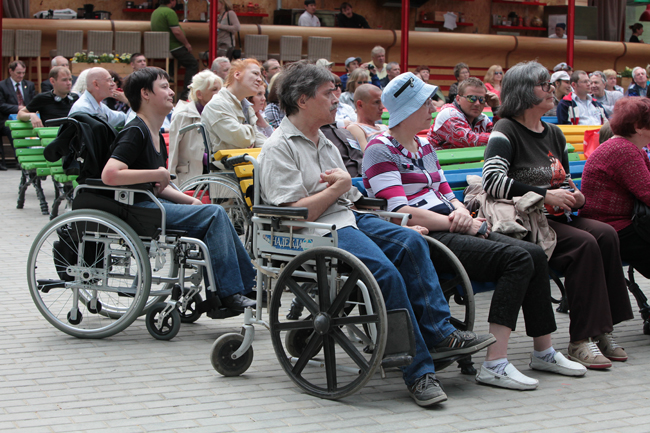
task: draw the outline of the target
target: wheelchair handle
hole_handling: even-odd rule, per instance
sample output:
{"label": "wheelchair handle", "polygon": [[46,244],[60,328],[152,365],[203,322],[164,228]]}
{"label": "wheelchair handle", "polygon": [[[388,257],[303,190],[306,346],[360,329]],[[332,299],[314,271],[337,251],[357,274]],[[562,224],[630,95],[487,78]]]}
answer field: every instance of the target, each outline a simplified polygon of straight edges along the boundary
{"label": "wheelchair handle", "polygon": [[73,118],[68,117],[64,117],[64,118],[51,119],[44,122],[45,125],[51,127],[60,126],[67,123],[71,123],[77,125],[78,127],[79,123],[80,122]]}
{"label": "wheelchair handle", "polygon": [[249,154],[242,154],[244,155],[240,155],[228,158],[223,158],[221,162],[227,169],[231,169],[236,165],[241,164],[247,162],[246,158]]}
{"label": "wheelchair handle", "polygon": [[205,151],[208,155],[211,153],[209,147],[209,143],[206,132],[205,127],[202,123],[193,123],[195,124],[188,125],[184,127],[179,130],[179,136],[185,134],[185,133],[194,129],[198,129],[202,137],[204,145]]}

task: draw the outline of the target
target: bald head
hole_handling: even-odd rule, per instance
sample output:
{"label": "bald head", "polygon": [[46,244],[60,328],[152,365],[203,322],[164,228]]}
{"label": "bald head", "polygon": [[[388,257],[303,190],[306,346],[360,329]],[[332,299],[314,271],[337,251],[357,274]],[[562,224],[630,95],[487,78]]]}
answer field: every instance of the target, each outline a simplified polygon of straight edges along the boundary
{"label": "bald head", "polygon": [[51,61],[51,66],[53,67],[57,66],[61,66],[69,68],[69,62],[67,58],[62,56],[55,56]]}
{"label": "bald head", "polygon": [[111,96],[115,86],[113,79],[109,72],[105,69],[100,67],[96,67],[90,69],[86,77],[87,91],[99,102]]}
{"label": "bald head", "polygon": [[367,102],[370,98],[378,96],[376,95],[378,94],[380,98],[382,91],[376,86],[372,84],[363,84],[356,88],[354,95],[354,101],[356,106],[357,101],[362,101]]}
{"label": "bald head", "polygon": [[361,123],[373,124],[377,121],[380,120],[383,112],[383,105],[381,101],[382,90],[376,86],[371,84],[363,84],[356,89],[354,95],[354,101],[358,116],[358,121]]}

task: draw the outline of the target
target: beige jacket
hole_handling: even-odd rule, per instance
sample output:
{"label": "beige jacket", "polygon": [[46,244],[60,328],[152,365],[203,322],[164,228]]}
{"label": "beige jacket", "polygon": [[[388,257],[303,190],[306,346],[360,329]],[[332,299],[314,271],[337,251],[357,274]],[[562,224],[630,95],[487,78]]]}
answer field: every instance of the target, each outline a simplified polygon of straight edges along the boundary
{"label": "beige jacket", "polygon": [[465,191],[464,200],[466,206],[471,207],[473,202],[477,202],[479,209],[478,216],[486,219],[491,231],[527,241],[535,243],[544,249],[549,260],[557,243],[556,233],[549,225],[544,212],[544,197],[531,191],[520,197],[515,197],[511,200],[495,199],[487,194],[482,188],[480,176],[470,176],[466,177],[469,185]]}
{"label": "beige jacket", "polygon": [[201,118],[210,136],[213,152],[228,149],[239,149],[257,147],[262,147],[266,139],[265,135],[256,128],[257,117],[253,109],[249,107],[249,114],[250,124],[245,124],[245,119],[241,103],[225,86],[208,103],[203,110]]}
{"label": "beige jacket", "polygon": [[170,126],[169,141],[169,150],[168,169],[171,174],[176,174],[178,179],[174,182],[179,186],[191,178],[203,174],[203,159],[205,151],[205,147],[200,131],[195,129],[179,137],[179,130],[188,125],[201,122],[201,117],[194,102],[187,103],[180,100],[174,110]]}

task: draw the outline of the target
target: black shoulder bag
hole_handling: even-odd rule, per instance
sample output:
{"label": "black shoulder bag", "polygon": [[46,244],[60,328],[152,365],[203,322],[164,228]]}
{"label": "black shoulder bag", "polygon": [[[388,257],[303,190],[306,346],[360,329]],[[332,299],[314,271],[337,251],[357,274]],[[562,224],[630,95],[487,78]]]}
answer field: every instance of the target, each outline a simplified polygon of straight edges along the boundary
{"label": "black shoulder bag", "polygon": [[635,198],[632,219],[632,224],[637,234],[644,240],[650,244],[650,208],[644,203],[638,199]]}

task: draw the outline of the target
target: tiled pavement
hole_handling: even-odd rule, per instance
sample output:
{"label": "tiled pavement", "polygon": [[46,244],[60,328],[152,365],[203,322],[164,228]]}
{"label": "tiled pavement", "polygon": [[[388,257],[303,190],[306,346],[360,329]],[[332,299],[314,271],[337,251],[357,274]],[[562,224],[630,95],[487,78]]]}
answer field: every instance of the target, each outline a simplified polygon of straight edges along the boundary
{"label": "tiled pavement", "polygon": [[[223,378],[212,369],[208,356],[212,342],[221,334],[239,330],[241,318],[215,321],[202,317],[195,325],[183,325],[178,336],[168,343],[150,338],[142,318],[121,334],[102,340],[82,340],[67,336],[49,325],[37,311],[27,290],[25,265],[30,245],[47,218],[40,214],[34,191],[29,190],[25,210],[15,209],[19,171],[0,172],[0,276],[0,431],[12,430],[65,432],[78,431],[194,431],[217,432],[244,431],[299,432],[327,430],[365,432],[422,430],[440,432],[473,431],[502,432],[541,431],[594,431],[650,432],[650,336],[643,336],[639,317],[616,328],[616,339],[629,351],[630,360],[604,372],[589,372],[585,378],[574,379],[529,371],[527,361],[532,344],[523,332],[523,322],[512,336],[508,358],[526,374],[540,379],[541,385],[536,391],[520,392],[478,386],[473,377],[460,375],[453,366],[438,374],[450,399],[432,410],[419,408],[410,399],[398,372],[392,370],[383,381],[379,375],[357,394],[342,401],[321,400],[302,393],[285,375],[276,361],[267,330],[257,328],[254,362],[246,374],[237,378]],[[568,343],[568,316],[556,312],[559,330],[555,335],[555,347],[564,351]],[[490,293],[477,295],[477,329],[485,332]],[[48,202],[53,200],[53,189],[49,181],[44,183]],[[650,295],[650,287],[641,277],[643,290]]]}

